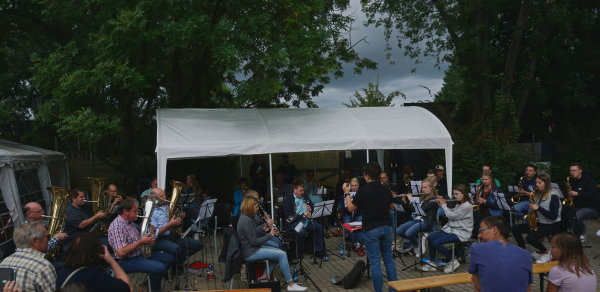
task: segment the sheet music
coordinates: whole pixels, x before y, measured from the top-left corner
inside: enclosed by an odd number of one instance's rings
[[[330,201],[325,201],[317,203],[314,204],[314,208],[312,213],[310,218],[314,219],[325,216],[328,216],[332,214],[333,204],[334,204],[334,200],[328,200]]]
[[[397,203],[394,203],[394,210],[400,212],[405,212],[405,211],[402,205]]]
[[[350,192],[349,195],[351,197],[351,201],[353,201],[353,197],[355,196],[357,192]],[[347,203],[345,199],[344,200],[344,207],[347,208]]]
[[[519,191],[519,187],[514,185],[508,185],[508,192],[511,193],[518,193]]]
[[[476,192],[477,184],[475,183],[469,183],[469,187],[470,193],[475,194]]]
[[[496,203],[497,207],[501,210],[511,210],[511,208],[508,204],[503,193],[498,193],[495,195]]]
[[[410,184],[410,190],[411,194],[421,193],[421,181],[411,181]]]

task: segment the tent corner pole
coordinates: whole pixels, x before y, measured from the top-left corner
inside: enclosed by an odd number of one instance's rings
[[[271,210],[271,214],[272,218],[276,218],[274,216],[274,203],[275,197],[274,199],[273,184],[273,172],[272,159],[272,155],[273,154],[269,153],[269,168],[270,188],[271,200],[270,198],[271,203],[270,204]]]

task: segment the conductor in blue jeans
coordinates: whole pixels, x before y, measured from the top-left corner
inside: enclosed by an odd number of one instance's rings
[[[372,162],[363,165],[363,177],[366,182],[365,186],[361,187],[352,201],[349,195],[350,190],[350,186],[347,182],[342,186],[344,193],[344,199],[347,204],[348,211],[352,212],[359,209],[363,216],[362,226],[363,234],[363,239],[369,261],[373,284],[375,292],[383,292],[383,274],[381,268],[381,259],[383,258],[384,264],[386,269],[387,281],[392,281],[397,280],[396,268],[393,261],[391,248],[393,231],[392,230],[389,210],[393,209],[392,195],[388,188],[381,184],[379,180],[381,169],[378,164]],[[390,292],[395,290],[389,288]]]

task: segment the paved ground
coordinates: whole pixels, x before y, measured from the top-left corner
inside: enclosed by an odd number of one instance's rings
[[[324,262],[321,267],[312,264],[312,260],[306,257],[303,262],[306,269],[315,283],[300,278],[300,282],[308,286],[310,291],[318,291],[316,285],[323,291],[372,291],[373,287],[370,279],[363,278],[357,288],[352,290],[346,290],[331,283],[331,277],[342,276],[350,270],[357,260],[366,260],[366,257],[359,257],[354,253],[349,257],[342,258],[329,254],[329,262]],[[192,289],[199,290],[228,289],[222,278],[223,264],[217,261],[217,256],[213,252],[213,237],[208,237],[203,240],[206,247],[192,258],[192,261],[200,260],[214,264],[216,278],[208,280],[205,271],[196,275],[190,274],[188,278]],[[594,260],[594,256],[600,255],[600,238],[595,235],[596,230],[600,229],[600,221],[594,220],[588,220],[588,240],[586,244],[585,252],[590,259],[596,275],[600,275],[600,257]],[[395,259],[399,279],[417,278],[426,276],[441,275],[441,272],[423,272],[413,269],[401,270],[405,268],[404,264],[409,265],[415,263],[415,256],[407,255],[403,257]],[[339,254],[340,237],[329,237],[326,241],[328,249],[333,253]],[[471,286],[465,284],[436,289],[431,291],[472,291]],[[247,288],[247,282],[240,280],[240,274],[234,278],[234,288]],[[165,291],[175,290],[177,279],[173,279],[165,284]],[[535,282],[533,291],[539,291],[539,278],[534,276]],[[140,275],[135,275],[132,279],[134,283],[138,284],[142,282]],[[466,272],[467,268],[465,263],[459,267],[457,272]],[[183,290],[185,284],[181,280],[179,288]],[[219,251],[222,243],[218,242]]]

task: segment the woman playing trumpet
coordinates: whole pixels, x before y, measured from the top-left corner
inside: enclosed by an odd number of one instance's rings
[[[467,241],[471,235],[473,227],[473,216],[472,205],[468,196],[466,186],[462,184],[457,184],[453,189],[452,193],[455,199],[459,203],[453,208],[449,208],[446,203],[446,200],[442,198],[437,199],[438,204],[444,211],[448,219],[448,223],[442,227],[442,231],[430,233],[428,238],[428,242],[430,261],[430,265],[424,265],[421,269],[424,271],[435,271],[437,263],[436,261],[437,251],[439,251],[448,259],[452,258],[451,252],[442,245],[446,243],[457,243]],[[461,264],[454,258],[452,263],[447,263],[444,273],[449,273],[453,272]]]
[[[512,229],[517,244],[522,248],[526,249],[525,240],[537,250],[531,254],[539,264],[550,261],[551,257],[546,247],[539,241],[543,238],[560,232],[561,211],[562,207],[559,196],[551,187],[550,177],[545,174],[539,174],[536,179],[536,185],[537,189],[532,194],[534,203],[529,205],[530,210],[534,211],[538,218],[539,222],[535,231],[530,230],[528,223],[516,224]],[[523,234],[528,234],[523,241]]]
[[[264,228],[264,224],[257,214],[259,209],[257,198],[247,196],[242,200],[240,208],[241,214],[237,226],[237,232],[239,237],[241,254],[242,258],[246,261],[264,260],[265,259],[269,261],[268,270],[258,279],[266,279],[278,263],[288,285],[286,290],[290,291],[306,291],[306,288],[294,283],[290,271],[287,254],[280,249],[265,245],[265,243],[274,238],[276,230],[271,230],[267,233]]]

